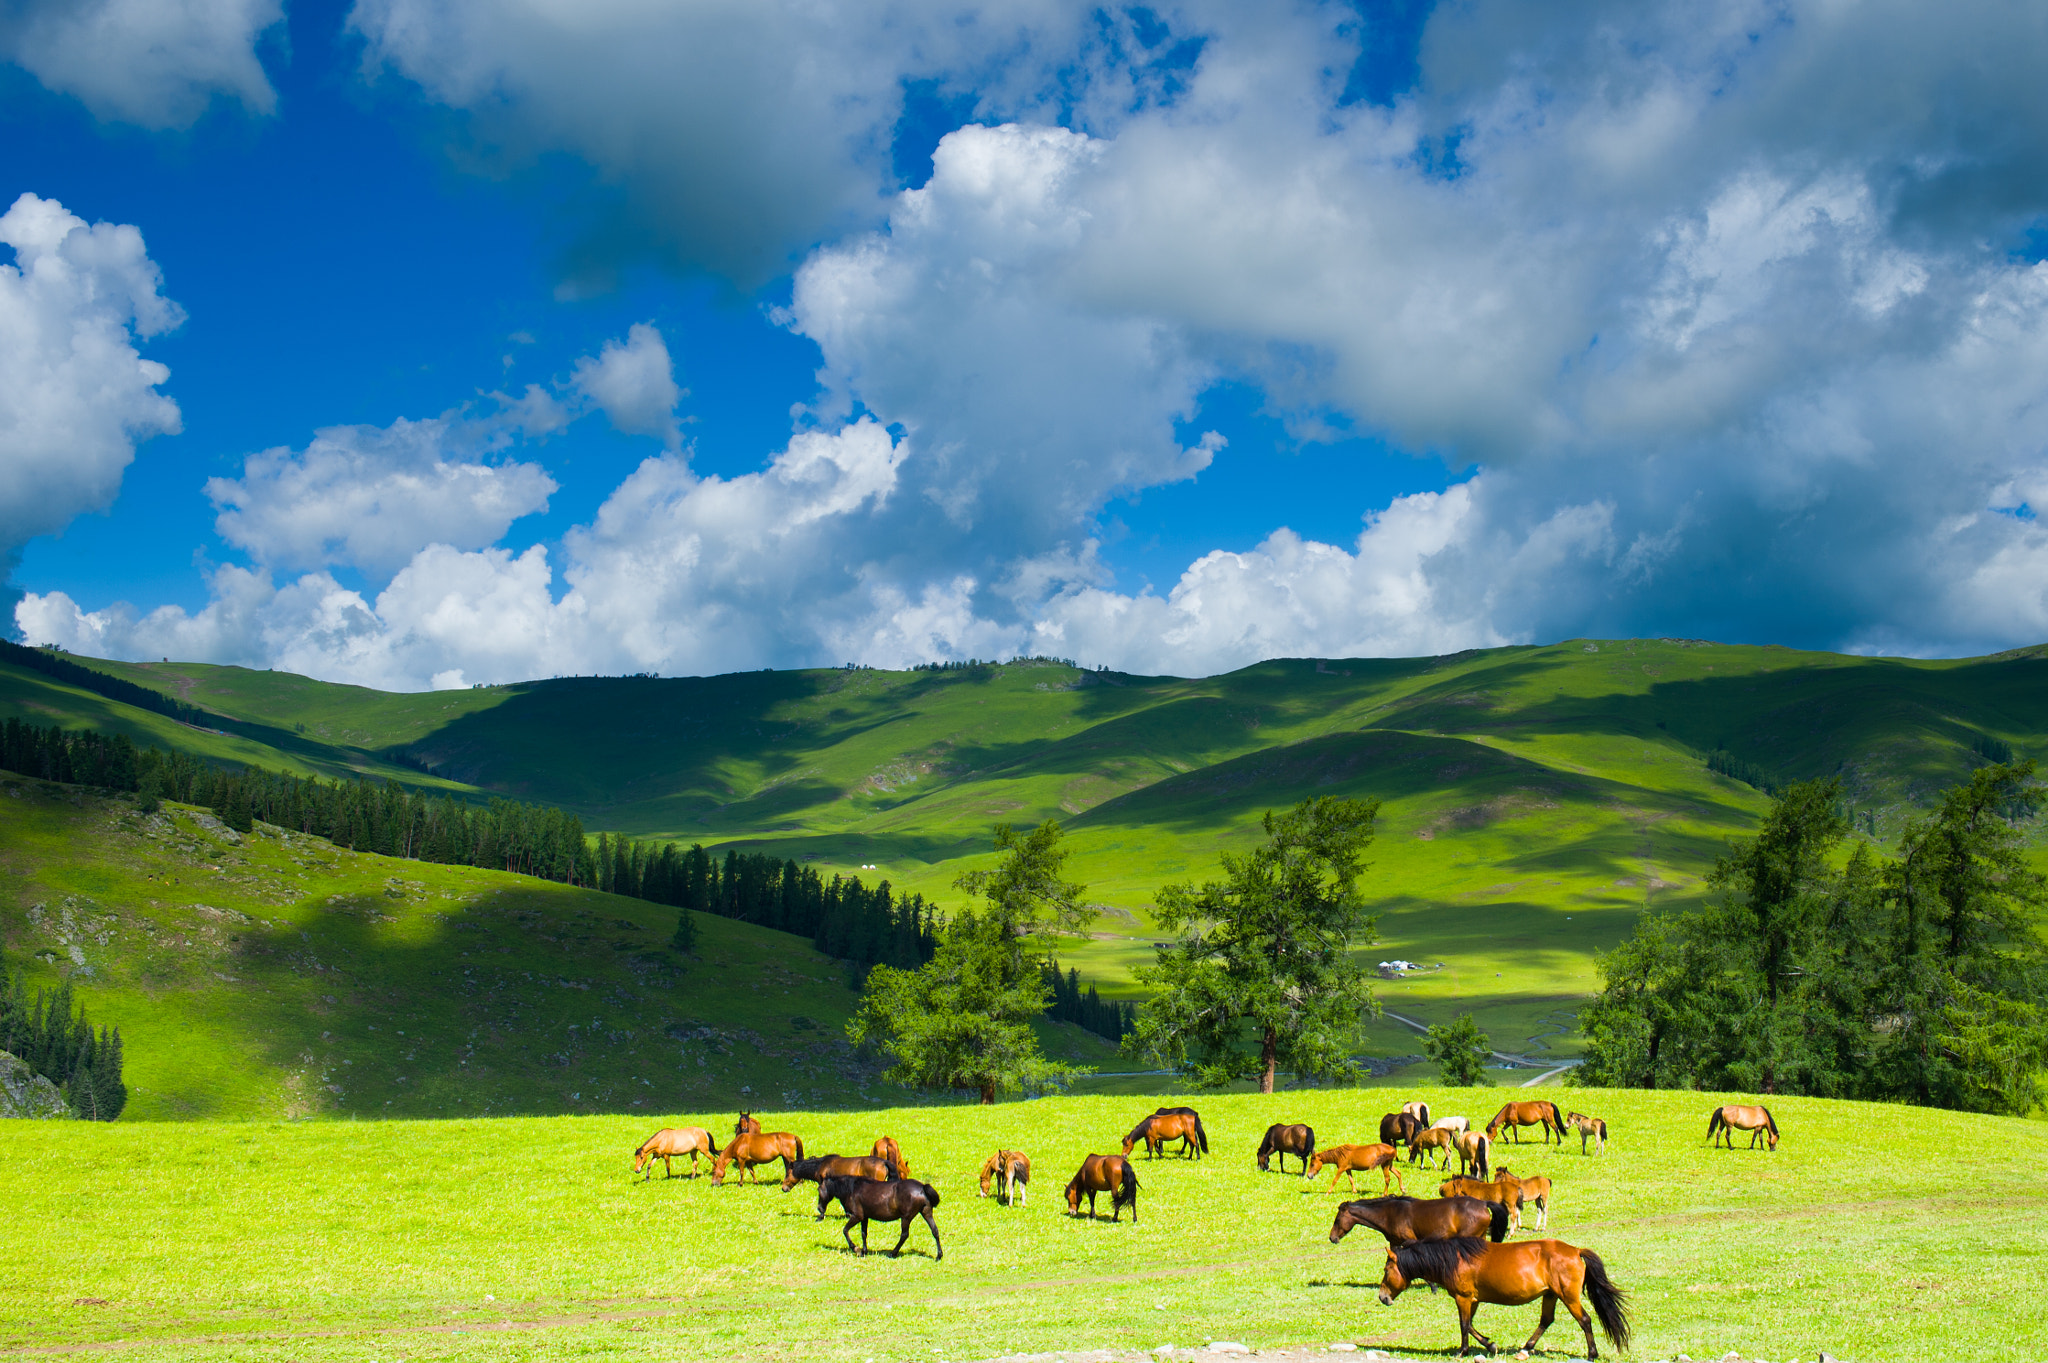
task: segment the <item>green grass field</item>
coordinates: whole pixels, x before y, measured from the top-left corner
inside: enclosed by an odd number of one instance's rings
[[[630,1150],[660,1122],[732,1127],[726,1110],[615,1116],[364,1123],[10,1124],[0,1183],[0,1350],[107,1348],[146,1358],[454,1359],[782,1357],[897,1362],[979,1359],[1014,1351],[1150,1348],[1236,1339],[1264,1352],[1349,1342],[1442,1358],[1458,1338],[1449,1300],[1417,1288],[1386,1309],[1373,1300],[1383,1249],[1370,1230],[1331,1246],[1326,1236],[1340,1192],[1255,1168],[1251,1152],[1268,1121],[1310,1120],[1322,1141],[1369,1140],[1390,1095],[1366,1090],[1196,1098],[1212,1136],[1207,1160],[1140,1162],[1140,1221],[1066,1217],[1059,1190],[1084,1153],[1110,1151],[1150,1100],[1080,1097],[993,1106],[763,1114],[769,1128],[797,1131],[811,1151],[865,1151],[878,1133],[898,1136],[916,1173],[941,1189],[942,1263],[920,1222],[902,1259],[847,1255],[835,1219],[814,1223],[809,1192],[628,1176]],[[1785,1139],[1778,1154],[1705,1148],[1709,1094],[1560,1092],[1609,1118],[1615,1137],[1606,1155],[1507,1146],[1500,1162],[1556,1180],[1549,1234],[1599,1251],[1633,1301],[1638,1358],[1814,1358],[1820,1349],[1853,1361],[2034,1358],[2048,1324],[2048,1240],[2042,1237],[2048,1129],[2035,1123],[1817,1100],[1773,1100]],[[976,1198],[971,1175],[999,1143],[1026,1148],[1036,1165],[1030,1204],[1013,1210]],[[1537,1309],[1484,1306],[1480,1326],[1517,1345],[1533,1327]],[[1490,1113],[1501,1091],[1414,1090],[1442,1112]],[[1581,1349],[1566,1321],[1545,1340],[1561,1359]],[[1433,1194],[1437,1175],[1415,1172],[1408,1186]]]

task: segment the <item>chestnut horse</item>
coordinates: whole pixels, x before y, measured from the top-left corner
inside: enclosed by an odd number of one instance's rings
[[[1000,1150],[982,1165],[979,1181],[980,1197],[990,1196],[992,1180],[996,1182],[999,1201],[1010,1206],[1022,1205],[1027,1199],[1030,1170],[1030,1160],[1022,1151]]]
[[[1439,1198],[1461,1196],[1472,1197],[1484,1201],[1504,1204],[1508,1209],[1513,1227],[1519,1230],[1521,1223],[1520,1211],[1522,1200],[1519,1181],[1500,1181],[1487,1182],[1463,1177],[1454,1177],[1440,1184]]]
[[[1381,1232],[1390,1244],[1461,1237],[1489,1238],[1498,1243],[1508,1234],[1510,1215],[1505,1204],[1464,1197],[1429,1200],[1401,1196],[1341,1203],[1329,1235],[1332,1244],[1341,1241],[1355,1226],[1366,1225]]]
[[[863,1235],[857,1256],[867,1255],[868,1221],[901,1221],[902,1231],[897,1245],[889,1252],[892,1258],[898,1256],[909,1236],[913,1220],[921,1214],[933,1234],[936,1248],[935,1261],[943,1259],[943,1248],[932,1212],[940,1203],[940,1193],[929,1184],[908,1179],[879,1182],[860,1178],[829,1176],[820,1182],[820,1206],[837,1199],[848,1215],[842,1230],[849,1250],[854,1250],[851,1231],[858,1223]]]
[[[1457,1306],[1461,1331],[1460,1354],[1466,1353],[1474,1339],[1491,1354],[1494,1342],[1476,1329],[1472,1321],[1478,1304],[1523,1305],[1542,1297],[1542,1313],[1536,1330],[1522,1349],[1531,1353],[1552,1323],[1560,1299],[1585,1334],[1585,1358],[1595,1360],[1599,1356],[1587,1305],[1616,1349],[1627,1349],[1631,1332],[1626,1295],[1608,1276],[1602,1259],[1592,1251],[1550,1239],[1491,1245],[1474,1237],[1390,1245],[1378,1299],[1386,1306],[1415,1281],[1433,1283],[1445,1289]]]
[[[1482,1178],[1490,1177],[1490,1153],[1492,1141],[1484,1132],[1466,1131],[1453,1136],[1453,1148],[1459,1156],[1461,1164],[1461,1173],[1469,1175],[1475,1172]]]
[[[636,1174],[646,1169],[651,1178],[651,1164],[656,1158],[664,1161],[665,1177],[673,1177],[671,1160],[686,1154],[690,1156],[692,1177],[697,1173],[698,1154],[716,1158],[717,1149],[709,1132],[703,1128],[688,1127],[684,1128],[662,1128],[636,1148],[633,1169]]]
[[[1530,1100],[1506,1103],[1488,1124],[1486,1134],[1496,1141],[1505,1127],[1512,1130],[1515,1142],[1519,1144],[1519,1131],[1522,1126],[1535,1125],[1541,1127],[1546,1144],[1553,1130],[1561,1145],[1567,1135],[1564,1120],[1556,1104],[1548,1100]]]
[[[1292,1154],[1303,1160],[1304,1175],[1315,1145],[1313,1129],[1305,1124],[1273,1124],[1266,1132],[1256,1154],[1259,1170],[1268,1171],[1271,1157],[1278,1154],[1283,1174],[1285,1156]]]
[[[887,1182],[900,1177],[900,1172],[890,1160],[877,1157],[850,1157],[829,1154],[801,1159],[787,1165],[780,1189],[786,1193],[802,1181],[820,1182],[827,1177],[852,1177]],[[825,1209],[825,1200],[821,1195],[817,1218],[821,1220]]]
[[[1578,1131],[1582,1139],[1582,1156],[1588,1153],[1587,1147],[1589,1139],[1593,1142],[1593,1153],[1603,1153],[1608,1137],[1607,1123],[1602,1119],[1573,1111],[1566,1114],[1566,1121],[1569,1127]]]
[[[1127,1158],[1137,1143],[1142,1140],[1148,1149],[1148,1157],[1157,1158],[1167,1140],[1180,1139],[1183,1145],[1182,1156],[1195,1157],[1208,1153],[1209,1145],[1199,1116],[1192,1108],[1173,1109],[1161,1109],[1140,1121],[1123,1140],[1122,1151]]]
[[[1365,1145],[1340,1145],[1316,1152],[1303,1177],[1313,1177],[1326,1165],[1334,1168],[1331,1187],[1334,1191],[1338,1177],[1349,1176],[1355,1192],[1355,1172],[1377,1170],[1383,1173],[1383,1194],[1390,1183],[1406,1194],[1396,1162],[1397,1150],[1393,1145],[1381,1143]]]
[[[745,1184],[749,1172],[754,1166],[771,1162],[780,1157],[784,1162],[786,1171],[796,1161],[804,1157],[801,1139],[790,1133],[754,1133],[736,1136],[713,1162],[711,1177],[713,1186],[722,1186],[727,1168],[736,1160],[740,1170],[740,1182]]]
[[[1408,1142],[1410,1164],[1420,1161],[1428,1168],[1429,1155],[1433,1152],[1440,1156],[1444,1168],[1448,1170],[1451,1158],[1456,1149],[1456,1134],[1442,1128],[1430,1127],[1413,1132]]]
[[[1734,1131],[1743,1130],[1751,1133],[1749,1149],[1755,1149],[1760,1137],[1766,1139],[1768,1150],[1775,1151],[1779,1142],[1778,1130],[1768,1109],[1760,1105],[1725,1105],[1715,1110],[1710,1120],[1709,1141],[1711,1146],[1718,1136],[1725,1137],[1729,1149],[1734,1149],[1732,1139]]]
[[[1121,1209],[1126,1205],[1130,1206],[1135,1224],[1138,1219],[1138,1183],[1134,1166],[1124,1156],[1106,1156],[1089,1154],[1064,1191],[1070,1214],[1078,1217],[1081,1195],[1086,1194],[1089,1204],[1088,1217],[1096,1218],[1096,1195],[1107,1190],[1112,1196],[1113,1222],[1120,1220]]]
[[[896,1165],[900,1177],[910,1177],[911,1169],[903,1155],[898,1143],[893,1137],[885,1135],[876,1140],[872,1149],[872,1156],[879,1158],[888,1159]]]
[[[1548,1204],[1553,1188],[1552,1180],[1545,1176],[1534,1176],[1527,1178],[1518,1178],[1504,1165],[1496,1169],[1495,1180],[1500,1184],[1514,1184],[1518,1191],[1517,1210],[1532,1201],[1539,1211],[1539,1218],[1534,1229],[1541,1231],[1547,1227]]]
[[[734,1130],[734,1135],[759,1134],[763,1131],[759,1121],[750,1111],[740,1111]]]

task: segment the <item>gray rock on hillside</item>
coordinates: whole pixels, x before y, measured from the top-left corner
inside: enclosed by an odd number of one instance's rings
[[[60,1091],[49,1079],[36,1074],[23,1062],[11,1053],[0,1051],[0,1118],[50,1119],[71,1117],[72,1113]]]

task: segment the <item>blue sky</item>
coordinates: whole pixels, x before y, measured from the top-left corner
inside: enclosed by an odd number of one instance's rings
[[[762,4],[426,0],[93,0],[19,5],[0,26],[0,116],[8,120],[0,308],[0,539],[14,635],[104,655],[198,657],[409,689],[566,672],[684,672],[1045,652],[1136,670],[1205,673],[1272,656],[1408,655],[1577,635],[1669,634],[1869,651],[1960,654],[2048,638],[2048,545],[2031,509],[2048,491],[2048,125],[2034,79],[2048,35],[2009,7],[1961,5],[1940,25],[1910,6],[1704,5],[1370,5]]]

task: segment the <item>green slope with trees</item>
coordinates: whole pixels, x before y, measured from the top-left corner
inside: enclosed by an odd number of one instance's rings
[[[1087,672],[1046,660],[924,671],[818,670],[685,678],[570,678],[402,697],[276,673],[196,665],[81,662],[222,717],[212,735],[19,669],[0,666],[0,715],[127,730],[213,758],[305,772],[382,774],[460,794],[562,806],[593,832],[762,853],[825,875],[857,873],[957,909],[956,877],[991,865],[990,826],[1062,820],[1073,874],[1104,912],[1061,958],[1113,998],[1136,995],[1131,969],[1151,961],[1159,888],[1216,877],[1224,852],[1247,854],[1259,840],[1258,816],[1313,794],[1382,802],[1361,890],[1379,921],[1367,964],[1400,957],[1425,968],[1374,984],[1390,1015],[1367,1027],[1361,1047],[1382,1055],[1419,1054],[1422,1028],[1470,1011],[1504,1052],[1561,1060],[1578,1054],[1572,1014],[1599,986],[1593,954],[1622,942],[1645,906],[1698,903],[1715,859],[1769,808],[1763,786],[1837,776],[1852,842],[1891,847],[1910,816],[1994,755],[2048,755],[2048,648],[1952,661],[1877,659],[1682,640],[1577,640],[1408,660],[1280,660],[1198,681]]]

